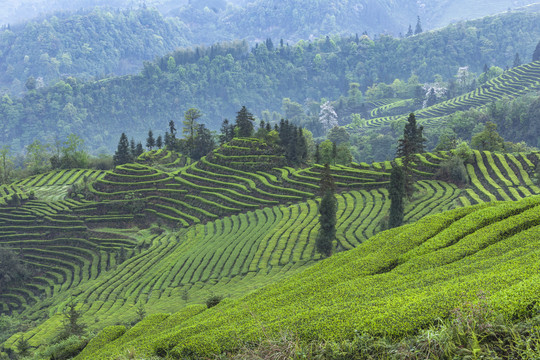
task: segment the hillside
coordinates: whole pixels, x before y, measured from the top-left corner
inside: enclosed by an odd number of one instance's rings
[[[439,127],[444,125],[442,119],[456,112],[485,106],[498,100],[515,98],[519,96],[540,90],[540,61],[536,61],[507,71],[500,76],[483,84],[473,91],[440,103],[415,111],[415,115],[419,122],[427,128],[432,127]],[[364,124],[359,124],[361,128],[377,128],[388,126],[393,122],[406,118],[410,114],[406,114],[384,117],[376,117],[366,120]],[[395,107],[401,102],[397,101],[382,106],[373,110],[372,115],[378,115]]]
[[[244,39],[261,41],[269,37],[292,42],[320,37],[331,34],[353,35],[366,32],[371,35],[380,34],[405,35],[410,24],[414,32],[417,20],[417,16],[421,16],[421,24],[424,31],[438,29],[459,21],[475,19],[498,14],[537,2],[532,0],[512,1],[503,0],[493,1],[478,1],[474,2],[441,0],[412,2],[404,0],[393,1],[379,0],[343,1],[339,2],[327,1],[285,0],[287,1],[263,0],[250,1],[247,6],[225,8],[223,1],[209,0],[169,12],[184,21],[195,35],[201,34],[206,39]],[[201,29],[209,30],[203,35]],[[207,5],[206,11],[203,5]]]
[[[190,107],[197,107],[205,115],[201,120],[214,129],[219,127],[224,118],[233,118],[240,107],[245,105],[255,114],[261,115],[264,110],[279,111],[284,98],[317,108],[308,112],[304,118],[317,117],[321,99],[338,99],[349,91],[351,83],[357,83],[362,92],[376,82],[392,83],[396,79],[409,79],[416,73],[420,82],[430,82],[437,74],[451,80],[461,66],[470,65],[470,70],[480,72],[486,63],[506,67],[518,52],[524,58],[532,53],[540,34],[537,26],[540,14],[510,14],[454,25],[436,32],[430,32],[404,39],[396,39],[384,36],[374,41],[367,37],[356,38],[341,37],[300,43],[294,46],[264,43],[250,50],[245,42],[218,44],[212,47],[179,50],[152,63],[146,63],[141,73],[133,76],[117,77],[85,82],[70,77],[53,86],[30,91],[21,99],[4,96],[0,104],[0,114],[5,120],[0,126],[0,141],[10,145],[15,152],[27,145],[28,139],[40,138],[52,140],[56,136],[63,137],[71,133],[80,134],[91,148],[114,148],[119,133],[129,128],[135,137],[140,138],[146,134],[149,128],[157,129],[164,128],[170,119],[181,119],[185,110]],[[366,103],[360,96],[359,103],[352,101],[350,112],[359,112]]]
[[[113,171],[62,170],[36,176],[2,188],[4,206],[0,207],[0,244],[15,249],[33,269],[30,278],[22,285],[7,287],[0,296],[4,313],[19,312],[40,324],[24,334],[33,347],[53,341],[62,326],[62,310],[70,299],[80,304],[84,322],[91,329],[135,321],[138,306],[144,306],[149,314],[176,311],[180,308],[201,303],[211,294],[221,294],[236,299],[264,286],[295,275],[316,264],[321,258],[315,251],[315,235],[318,230],[318,189],[321,165],[299,170],[284,166],[283,159],[271,152],[257,139],[237,139],[195,163],[164,150],[142,154],[138,163],[119,166]],[[411,223],[429,215],[466,205],[479,203],[481,208],[496,200],[519,200],[540,193],[530,178],[539,159],[538,154],[506,155],[476,152],[466,166],[471,185],[463,189],[435,178],[436,171],[451,152],[418,154],[415,159],[416,195],[406,207],[405,221]],[[386,162],[331,167],[338,191],[337,252],[358,248],[379,231],[390,205],[386,188],[392,163]],[[64,198],[73,184],[79,184],[76,198]],[[17,333],[3,345],[10,347],[21,337]]]
[[[275,283],[237,300],[229,300],[207,310],[203,306],[187,308],[172,315],[154,315],[128,331],[119,327],[107,329],[79,355],[76,359],[106,359],[125,354],[128,349],[139,356],[167,355],[179,358],[183,356],[200,357],[237,349],[240,343],[253,342],[293,330],[298,338],[307,341],[314,339],[336,340],[351,339],[363,333],[402,337],[449,315],[451,311],[465,302],[478,300],[478,292],[488,293],[494,309],[508,318],[521,317],[531,313],[533,304],[539,300],[538,250],[539,198],[533,197],[514,203],[496,203],[460,209],[426,218],[415,224],[381,233],[356,249],[339,254],[287,279]]]
[[[90,343],[77,359],[109,359],[125,354],[128,350],[140,357],[166,354],[178,358],[189,355],[195,358],[237,349],[240,343],[250,342],[292,331],[303,341],[318,339],[337,340],[351,339],[358,334],[384,335],[399,338],[432,324],[436,319],[447,317],[452,310],[464,302],[477,300],[479,292],[488,293],[494,309],[509,319],[530,315],[533,304],[539,300],[538,253],[539,198],[535,196],[516,202],[496,202],[458,209],[439,215],[429,216],[416,223],[382,233],[368,240],[356,249],[337,254],[300,272],[289,268],[290,276],[281,280],[273,273],[275,282],[246,296],[226,300],[211,310],[199,305],[190,306],[172,315],[155,313],[127,331],[123,326],[108,327]],[[122,265],[122,269],[105,276],[112,289],[102,292],[95,281],[82,293],[76,292],[77,299],[87,298],[93,309],[105,308],[99,318],[108,313],[117,319],[121,309],[132,309],[136,303],[132,295],[149,292],[149,304],[158,302],[155,286],[168,283],[186,261],[146,260],[142,257],[136,257]],[[237,282],[229,278],[215,281],[215,288],[246,286],[256,280],[256,276]],[[30,333],[31,339],[42,342],[60,320],[55,318],[46,322],[41,332]],[[149,281],[147,287],[129,283],[138,276],[126,276],[133,267]],[[97,300],[101,293],[111,297],[118,296],[121,300],[113,303]],[[126,294],[116,287],[125,283],[131,294]],[[171,259],[175,258],[176,251],[160,251]],[[177,303],[182,296],[180,291],[170,299]],[[194,237],[177,246],[190,247]],[[156,271],[155,266],[163,266],[171,271]],[[199,254],[198,259],[210,258]]]
[[[152,60],[157,56],[161,56],[179,47],[190,45],[186,37],[187,28],[178,20],[171,18],[164,19],[156,10],[144,9],[134,10],[103,10],[97,9],[72,13],[58,13],[43,20],[32,21],[0,30],[0,88],[9,89],[12,94],[18,94],[32,87],[54,84],[60,79],[72,76],[82,79],[92,79],[98,77],[136,73],[142,68],[142,62]],[[32,77],[36,83],[26,83]]]

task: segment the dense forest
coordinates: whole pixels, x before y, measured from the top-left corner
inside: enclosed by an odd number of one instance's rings
[[[186,28],[178,19],[170,18],[164,19],[157,10],[142,8],[137,10],[102,10],[96,9],[90,12],[82,11],[78,13],[60,13],[41,21],[31,21],[22,25],[11,26],[0,32],[0,88],[10,89],[15,95],[24,90],[47,85],[69,75],[84,79],[134,73],[140,70],[142,62],[189,44],[185,37]]]
[[[133,74],[140,70],[142,61],[162,56],[180,46],[201,45],[244,39],[251,45],[269,38],[291,44],[301,40],[314,40],[322,36],[366,34],[373,38],[379,34],[387,34],[397,37],[409,36],[463,19],[470,18],[470,12],[479,17],[530,3],[529,0],[508,2],[503,1],[487,8],[482,0],[463,7],[462,1],[436,1],[412,3],[408,1],[346,1],[337,3],[330,1],[302,1],[296,0],[280,1],[278,6],[272,0],[244,1],[210,0],[176,2],[157,0],[146,5],[124,0],[91,2],[87,0],[42,2],[33,0],[20,3],[9,1],[3,9],[6,13],[15,12],[44,13],[38,18],[18,24],[14,15],[2,20],[0,13],[0,91],[11,90],[12,94],[18,94],[26,89],[26,82],[49,85],[62,77],[71,76],[87,79],[112,75]]]
[[[199,108],[204,115],[202,120],[210,129],[217,129],[225,118],[232,118],[241,106],[245,105],[258,117],[264,117],[264,110],[280,112],[277,118],[267,116],[266,120],[279,121],[279,116],[294,117],[283,111],[282,106],[287,101],[300,104],[305,118],[318,115],[322,102],[352,95],[354,99],[349,113],[362,111],[361,104],[367,100],[398,96],[394,92],[383,91],[378,94],[373,89],[375,83],[392,83],[396,79],[402,79],[412,85],[401,90],[409,93],[399,95],[408,98],[415,97],[410,92],[420,83],[454,79],[460,67],[468,66],[470,74],[482,73],[486,66],[496,65],[502,68],[511,67],[516,54],[520,55],[524,62],[528,62],[540,35],[538,14],[515,13],[452,25],[440,31],[424,33],[404,39],[382,36],[372,40],[369,36],[328,37],[292,45],[269,39],[251,48],[246,42],[237,42],[178,50],[154,62],[146,62],[141,74],[85,82],[70,76],[50,87],[31,88],[22,99],[5,94],[0,103],[0,114],[5,120],[0,131],[2,141],[18,152],[35,138],[50,139],[66,136],[71,133],[79,134],[94,151],[103,146],[110,150],[114,148],[119,133],[128,127],[136,137],[142,137],[150,129],[165,129],[169,120],[181,118],[184,111],[191,107]]]

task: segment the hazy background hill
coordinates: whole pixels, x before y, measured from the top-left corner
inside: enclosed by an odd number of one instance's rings
[[[429,82],[454,79],[460,67],[469,66],[470,72],[481,73],[484,67],[494,65],[504,68],[512,66],[515,54],[519,53],[524,62],[529,62],[540,35],[538,26],[540,14],[512,13],[453,25],[439,31],[429,32],[403,39],[384,36],[374,41],[367,37],[330,37],[291,46],[268,42],[259,44],[256,48],[249,48],[247,42],[239,42],[181,50],[146,64],[138,75],[115,77],[85,83],[73,78],[67,78],[50,87],[32,89],[21,99],[6,95],[0,102],[0,114],[5,120],[0,128],[0,141],[10,144],[13,151],[20,150],[37,138],[48,139],[73,133],[81,134],[93,150],[105,145],[110,151],[115,147],[120,133],[129,129],[132,135],[142,140],[150,128],[163,131],[171,119],[180,122],[188,107],[197,107],[205,115],[201,120],[211,129],[218,129],[224,118],[232,119],[244,104],[257,116],[262,116],[264,111],[280,111],[285,97],[299,104],[300,110],[318,119],[319,106],[323,100],[336,100],[343,96],[349,96],[350,83],[356,83],[360,91],[364,92],[375,83],[392,83],[396,79],[406,82]],[[295,116],[284,111],[282,115],[291,119]]]
[[[270,0],[244,1],[209,0],[193,1],[154,0],[142,3],[131,0],[76,0],[72,1],[60,0],[49,2],[37,0],[4,0],[0,14],[0,91],[17,95],[26,89],[26,81],[31,77],[38,80],[37,86],[49,84],[60,78],[70,76],[85,78],[137,73],[142,67],[142,62],[162,56],[180,46],[209,45],[218,42],[246,39],[251,46],[270,37],[277,45],[281,40],[292,45],[301,40],[313,40],[322,36],[368,34],[372,39],[384,33],[397,37],[407,35],[409,25],[415,33],[418,15],[424,31],[442,27],[453,22],[499,13],[537,2],[533,0],[519,0],[477,1],[473,3],[462,0],[455,1],[363,0],[352,1]]]

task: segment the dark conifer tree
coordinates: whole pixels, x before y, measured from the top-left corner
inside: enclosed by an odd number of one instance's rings
[[[513,67],[517,67],[522,65],[520,57],[518,52],[517,54],[516,52],[513,64]]]
[[[412,26],[409,24],[408,30],[405,36],[408,37],[412,36],[414,34],[413,31]]]
[[[334,165],[336,164],[337,152],[337,146],[335,142],[333,142],[332,145],[332,160]]]
[[[236,121],[236,125],[238,128],[238,137],[251,137],[253,134],[254,125],[253,127],[254,117],[244,105],[241,110],[237,114]]]
[[[423,32],[423,30],[421,26],[421,21],[419,15],[417,18],[417,22],[415,30],[415,35],[417,35]]]
[[[146,147],[149,149],[147,150],[152,150],[155,145],[155,139],[154,139],[152,130],[149,130],[148,135],[146,142]]]
[[[159,150],[160,149],[163,147],[163,142],[162,137],[163,136],[159,135],[156,140],[156,146]]]
[[[297,149],[296,144],[297,146],[297,130],[296,126],[292,125],[288,130],[287,138],[288,138],[286,150],[286,157],[288,161],[292,164],[296,164],[298,162]]]
[[[268,123],[270,122],[266,123],[266,129],[267,133],[271,131],[272,131],[272,129],[270,123]]]
[[[113,161],[115,166],[127,163],[131,161],[132,157],[130,152],[130,148],[128,139],[124,132],[122,133],[119,141],[117,149],[113,157]]]
[[[204,124],[198,124],[196,130],[196,135],[194,141],[194,146],[192,154],[192,157],[194,160],[198,160],[202,157],[206,155],[214,149],[216,145],[214,138],[210,130],[206,128]]]
[[[167,131],[166,130],[164,137],[164,145],[166,149],[171,150],[172,150],[171,141],[171,136],[169,132]]]
[[[174,139],[176,136],[176,129],[175,124],[173,120],[170,120],[169,123],[169,130],[172,138]]]
[[[413,112],[409,116],[408,121],[404,128],[403,138],[398,141],[397,156],[402,158],[403,166],[403,170],[405,178],[405,188],[408,196],[412,195],[414,190],[412,182],[413,181],[410,169],[410,164],[412,161],[413,154],[424,152],[424,147],[425,139],[423,136],[423,126],[417,126],[416,119]]]
[[[405,182],[405,176],[404,172],[402,168],[394,164],[391,172],[389,188],[389,197],[391,201],[389,217],[389,228],[393,228],[399,226],[403,223],[404,213]]]
[[[136,157],[140,156],[140,155],[145,152],[144,151],[143,146],[141,142],[138,142],[136,148]]]
[[[539,41],[536,47],[532,57],[532,61],[540,61],[540,41]]]
[[[298,156],[298,162],[302,163],[303,162],[307,159],[307,145],[306,141],[302,128],[299,128],[298,130],[296,142],[298,144],[296,145]]]
[[[135,158],[136,148],[136,144],[134,139],[132,138],[130,142],[130,153],[133,160]]]
[[[321,183],[320,185],[322,197],[319,208],[320,218],[319,216],[320,229],[316,241],[316,248],[319,253],[326,257],[330,256],[332,253],[332,243],[335,238],[336,230],[335,226],[337,221],[336,215],[337,211],[337,202],[335,196],[335,185],[330,170],[329,165],[325,163],[325,166],[321,172]]]
[[[230,124],[228,120],[229,119],[224,119],[224,120],[221,127],[221,133],[219,137],[219,140],[221,145],[232,140],[234,137],[234,124]]]
[[[319,147],[320,147],[319,143],[316,144],[315,155],[315,163],[318,164],[320,163],[320,151]]]
[[[434,105],[437,103],[437,99],[434,88],[431,88],[428,94],[426,102],[426,107],[429,107]]]

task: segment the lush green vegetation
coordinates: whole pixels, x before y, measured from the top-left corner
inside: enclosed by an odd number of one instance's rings
[[[211,47],[179,50],[152,63],[146,63],[140,75],[106,79],[84,83],[73,78],[68,78],[51,87],[29,91],[21,100],[5,95],[0,102],[0,113],[4,119],[1,130],[3,143],[10,144],[13,151],[20,150],[33,138],[53,139],[55,135],[50,129],[58,129],[60,136],[76,133],[84,137],[87,145],[94,148],[105,145],[112,150],[116,144],[118,134],[129,128],[135,137],[142,138],[149,129],[165,129],[169,119],[180,119],[188,108],[197,107],[203,114],[202,121],[211,128],[218,129],[224,116],[231,118],[244,105],[267,122],[277,122],[283,117],[314,129],[318,129],[320,107],[324,99],[336,99],[337,121],[343,125],[353,120],[350,114],[357,113],[366,118],[370,111],[386,103],[378,101],[385,98],[414,99],[421,82],[432,82],[438,74],[445,80],[453,77],[460,67],[468,65],[471,72],[481,72],[485,64],[506,67],[515,53],[520,53],[523,59],[532,53],[540,35],[537,31],[538,14],[516,13],[448,26],[444,29],[403,39],[382,36],[374,40],[367,37],[337,37],[299,43],[293,46],[275,44],[270,50],[265,42],[250,50],[246,42],[218,44]],[[396,79],[401,79],[398,92],[387,86],[379,86],[368,91],[368,87],[379,82],[391,83]],[[465,87],[454,91],[450,98],[462,91],[471,89]],[[279,111],[283,114],[272,115],[272,111]],[[294,104],[307,104],[299,108]],[[102,124],[108,124],[104,132]]]
[[[53,84],[66,75],[84,79],[93,79],[99,77],[132,73],[139,71],[143,61],[152,60],[158,55],[163,55],[181,46],[190,45],[184,36],[186,29],[179,20],[171,18],[164,19],[156,10],[145,9],[131,10],[96,10],[90,11],[81,11],[77,13],[59,13],[44,20],[32,21],[0,31],[0,88],[7,88],[15,94],[49,84]]]
[[[99,346],[88,347],[77,359],[106,359],[124,354],[129,349],[139,356],[166,355],[178,358],[185,356],[199,357],[237,350],[247,343],[258,343],[262,339],[293,331],[300,340],[353,340],[357,334],[383,335],[394,339],[417,333],[421,328],[427,328],[439,319],[447,318],[456,307],[465,312],[460,320],[492,322],[491,309],[507,319],[518,319],[538,314],[534,304],[539,300],[538,257],[539,197],[532,197],[516,202],[507,202],[473,206],[425,218],[417,223],[379,234],[356,249],[336,255],[284,280],[277,282],[240,299],[223,301],[212,309],[204,310],[202,306],[187,308],[168,317],[154,316],[132,329],[135,333],[108,337],[107,346],[101,335]],[[471,322],[463,335],[463,347],[478,354],[488,350],[480,345],[490,341],[481,335],[491,333],[482,324]],[[485,300],[477,296],[482,292],[489,295],[491,308],[484,308]],[[530,354],[538,354],[538,341],[528,349]],[[516,349],[510,347],[497,350],[512,354]],[[435,332],[433,342],[442,341]],[[476,309],[484,314],[471,314]]]
[[[128,326],[140,319],[142,313],[174,312],[185,307],[180,319],[199,313],[206,307],[189,307],[219,295],[234,299],[260,288],[295,275],[317,263],[321,258],[316,249],[316,240],[320,227],[318,216],[318,192],[323,166],[317,164],[303,169],[288,168],[283,156],[258,138],[236,138],[195,163],[169,150],[160,149],[142,154],[137,162],[118,166],[112,171],[78,170],[58,170],[34,176],[5,187],[6,205],[0,208],[2,227],[0,243],[20,255],[23,263],[30,267],[24,285],[6,286],[0,295],[4,313],[21,312],[21,316],[37,323],[32,329],[18,332],[4,343],[5,347],[15,349],[22,333],[31,347],[53,342],[62,333],[66,303],[74,302],[81,313],[81,321],[91,331],[120,323]],[[540,192],[531,179],[539,158],[536,153],[515,155],[475,151],[466,164],[471,186],[461,190],[439,173],[446,161],[454,157],[452,152],[415,154],[409,161],[416,180],[414,195],[405,202],[404,223],[411,223],[432,214],[477,202],[527,198]],[[341,260],[344,250],[364,249],[364,243],[386,227],[390,206],[388,186],[393,162],[329,166],[337,191],[336,238],[331,247]],[[137,354],[163,354],[161,347],[130,345],[137,348]],[[87,356],[97,356],[92,352],[98,347],[88,347]],[[17,203],[11,202],[16,191],[21,194]],[[456,213],[459,218],[477,208]],[[302,339],[310,339],[307,328],[301,335]],[[153,314],[150,318],[163,320],[167,317]],[[196,345],[206,352],[216,348]],[[342,329],[335,334],[343,337],[347,330]],[[222,304],[234,304],[233,300],[225,299]],[[65,341],[76,348],[82,344]],[[17,331],[14,324],[8,331]]]

